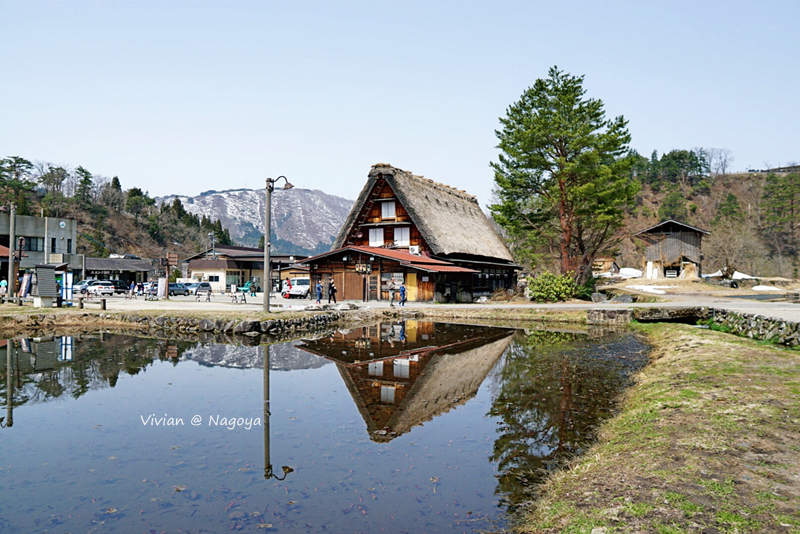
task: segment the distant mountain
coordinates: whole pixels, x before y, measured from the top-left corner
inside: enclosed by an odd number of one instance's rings
[[[311,254],[328,251],[354,202],[337,196],[327,194],[321,191],[295,188],[290,190],[275,190],[272,196],[272,218],[271,231],[274,253]],[[187,211],[200,216],[206,215],[213,220],[219,219],[224,227],[228,229],[234,241],[245,246],[257,246],[265,225],[265,190],[239,189],[223,191],[206,191],[194,197],[175,195],[156,198],[158,206],[164,202],[171,202],[176,198],[180,199]]]
[[[236,368],[263,368],[263,347],[257,347],[217,344],[198,344],[192,348],[186,350],[182,356],[186,359],[196,361],[203,365]],[[270,370],[285,371],[307,369],[315,369],[330,363],[330,361],[296,348],[294,343],[285,343],[270,345]]]

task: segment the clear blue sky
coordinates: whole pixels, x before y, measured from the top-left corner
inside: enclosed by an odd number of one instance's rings
[[[284,174],[296,185],[355,199],[372,164],[382,161],[475,194],[484,206],[489,202],[494,179],[488,164],[497,156],[495,131],[507,107],[554,64],[572,74],[583,74],[588,95],[605,101],[608,116],[625,115],[633,137],[632,146],[645,155],[677,148],[724,147],[733,150],[735,170],[800,161],[800,30],[800,2],[667,1],[525,2],[481,1],[425,2],[129,1],[5,1],[0,3],[0,154],[83,167],[98,175],[119,176],[124,188],[138,186],[154,195],[198,193],[205,190],[263,186],[265,178]]]

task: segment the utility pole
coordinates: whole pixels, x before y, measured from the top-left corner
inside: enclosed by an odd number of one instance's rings
[[[15,258],[15,244],[16,240],[15,231],[16,205],[12,203],[10,208],[9,223],[9,252],[8,275],[7,302],[13,302],[15,299],[16,284],[14,264]]]

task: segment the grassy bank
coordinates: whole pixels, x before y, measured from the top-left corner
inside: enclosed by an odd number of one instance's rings
[[[652,363],[642,371],[623,400],[620,413],[603,425],[597,444],[569,468],[554,475],[543,486],[540,499],[533,503],[516,529],[520,532],[656,532],[661,533],[698,532],[800,532],[800,353],[760,344],[726,334],[679,325],[637,325],[653,344]]]
[[[517,307],[477,308],[455,308],[444,305],[440,307],[426,307],[415,310],[418,314],[427,319],[434,320],[453,320],[457,319],[475,321],[483,320],[488,321],[516,321],[577,324],[586,324],[586,310],[556,309],[540,309],[528,307]]]

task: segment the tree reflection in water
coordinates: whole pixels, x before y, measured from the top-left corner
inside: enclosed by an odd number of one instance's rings
[[[78,337],[58,336],[33,340],[29,339],[8,339],[0,343],[0,397],[7,397],[9,384],[13,389],[13,406],[51,401],[67,395],[73,398],[79,398],[90,391],[115,386],[120,374],[135,375],[146,370],[154,361],[169,360],[176,365],[184,351],[193,345],[187,342],[162,340],[119,335],[92,334]]]
[[[498,484],[496,490],[502,504],[511,511],[535,496],[536,486],[546,474],[572,456],[581,453],[594,438],[597,426],[615,410],[619,393],[630,383],[631,372],[640,369],[647,361],[646,346],[631,335],[616,336],[606,342],[588,341],[585,335],[565,332],[536,331],[517,336],[506,352],[504,364],[495,378],[493,399],[489,415],[500,418],[491,460],[498,463]]]

